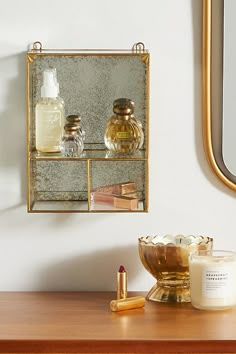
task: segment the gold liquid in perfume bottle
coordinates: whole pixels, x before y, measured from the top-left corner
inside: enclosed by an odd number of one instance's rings
[[[109,120],[107,124],[105,133],[104,138],[107,149],[115,153],[122,154],[132,154],[139,150],[143,146],[144,136],[142,126],[140,122],[133,116],[134,104],[132,100],[124,98],[114,100],[113,107],[113,111],[115,114]]]
[[[60,144],[63,133],[64,121],[64,108],[62,104],[57,99],[49,98],[42,98],[36,106],[36,150],[40,152],[60,152]]]

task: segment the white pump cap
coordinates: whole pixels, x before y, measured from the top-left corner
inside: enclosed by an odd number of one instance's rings
[[[55,83],[55,74],[53,69],[45,69],[43,73],[43,84],[41,88],[41,97],[47,97],[56,98],[58,95],[58,85],[56,81]]]
[[[57,92],[59,96],[59,84],[57,80],[57,72],[56,68],[53,68],[51,69],[53,72],[55,83],[57,87]]]

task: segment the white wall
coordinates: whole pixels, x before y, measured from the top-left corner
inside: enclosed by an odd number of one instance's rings
[[[203,150],[201,121],[201,0],[195,0],[120,0],[116,2],[109,0],[68,0],[64,2],[42,0],[38,2],[9,0],[0,2],[0,190],[0,290],[111,290],[115,288],[116,270],[123,263],[129,271],[129,290],[148,290],[155,280],[144,270],[140,262],[137,249],[137,238],[141,235],[174,233],[212,235],[215,239],[215,248],[236,249],[236,195],[221,184],[209,169]],[[130,48],[136,41],[143,41],[151,53],[151,78],[150,201],[149,214],[26,214],[26,166],[25,69],[25,52],[29,44],[39,39],[45,47]]]

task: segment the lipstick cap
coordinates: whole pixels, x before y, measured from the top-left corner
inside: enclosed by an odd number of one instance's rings
[[[110,307],[113,312],[116,312],[126,310],[135,309],[144,307],[145,303],[145,298],[141,296],[135,296],[137,297],[132,297],[124,299],[114,300],[113,299],[110,303]]]

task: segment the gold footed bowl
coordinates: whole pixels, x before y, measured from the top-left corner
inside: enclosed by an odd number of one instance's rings
[[[162,302],[168,302],[177,303],[190,302],[190,290],[189,267],[189,253],[201,250],[212,250],[213,244],[213,238],[209,237],[188,235],[190,236],[179,235],[175,236],[169,235],[164,236],[146,236],[138,238],[139,254],[140,258],[146,270],[154,276],[158,282],[151,288],[146,297],[147,300]]]

